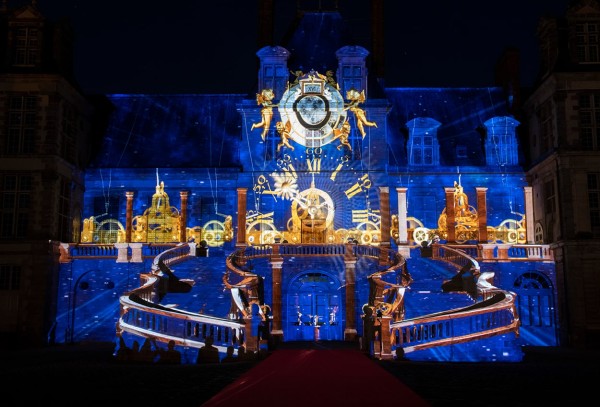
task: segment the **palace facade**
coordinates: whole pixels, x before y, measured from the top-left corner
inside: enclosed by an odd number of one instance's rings
[[[446,360],[519,360],[522,345],[597,347],[596,296],[600,282],[596,274],[599,218],[598,144],[594,111],[597,57],[590,39],[600,7],[596,1],[573,2],[565,17],[541,20],[539,34],[545,54],[538,82],[523,104],[515,75],[516,53],[508,52],[497,68],[498,83],[486,88],[386,88],[381,77],[381,37],[368,44],[355,43],[334,2],[317,9],[300,9],[293,34],[282,44],[267,43],[258,49],[257,85],[254,94],[120,94],[89,97],[81,93],[72,74],[72,34],[67,24],[46,22],[35,4],[2,12],[2,25],[7,41],[0,76],[2,210],[0,252],[3,339],[26,345],[111,340],[124,334],[129,341],[150,337],[188,349],[198,349],[209,335],[223,352],[229,344],[257,349],[288,340],[355,340],[379,357],[388,358],[399,349],[416,358]],[[373,25],[383,23],[383,8],[371,8]],[[270,23],[265,12],[260,26]]]

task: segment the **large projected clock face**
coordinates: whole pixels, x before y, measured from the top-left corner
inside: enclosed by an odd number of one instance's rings
[[[290,138],[297,143],[307,147],[316,148],[330,143],[335,139],[334,130],[339,130],[346,119],[346,111],[344,107],[344,101],[342,96],[335,86],[327,82],[317,75],[307,75],[284,93],[279,104],[279,112],[283,123],[290,123]]]
[[[310,94],[306,95],[303,95],[294,102],[294,111],[296,112],[296,116],[301,125],[306,129],[317,130],[325,126],[329,117],[330,117],[329,104],[327,99],[321,95],[315,95]]]

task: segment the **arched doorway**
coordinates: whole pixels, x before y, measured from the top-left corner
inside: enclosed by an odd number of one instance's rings
[[[551,281],[546,275],[538,271],[532,270],[521,274],[516,279],[514,283],[513,290],[517,295],[517,310],[520,320],[520,335],[533,345],[546,346],[555,346],[559,344],[559,335],[556,323],[554,296],[554,292]],[[534,337],[528,332],[533,329],[536,332]]]
[[[307,340],[343,340],[341,315],[343,315],[342,295],[339,289],[341,283],[335,278],[322,272],[312,271],[298,275],[288,286],[285,338],[290,341]]]

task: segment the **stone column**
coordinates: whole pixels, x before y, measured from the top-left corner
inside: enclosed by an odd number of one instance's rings
[[[119,263],[125,263],[129,262],[128,256],[128,252],[129,244],[127,243],[115,243],[114,246],[117,250],[117,258],[116,262]]]
[[[60,243],[59,250],[60,255],[59,258],[59,262],[62,263],[68,263],[72,261],[69,250],[69,243]]]
[[[407,188],[396,188],[398,200],[398,204],[399,240],[399,244],[404,244],[408,243],[407,222]]]
[[[535,232],[534,219],[533,204],[532,187],[526,186],[524,189],[525,204],[526,234],[526,238],[527,244],[535,244]]]
[[[451,187],[445,187],[446,209],[447,243],[456,243],[455,226],[456,221],[455,214],[455,195],[454,197],[455,188]]]
[[[187,213],[188,195],[188,191],[180,191],[181,206],[180,227],[180,231],[179,242],[187,242]]]
[[[344,260],[345,266],[345,296],[346,294],[345,310],[346,324],[344,332],[344,341],[355,341],[357,335],[355,309],[356,307],[355,290],[356,270],[355,272],[356,262],[356,258],[354,257],[353,246],[352,244],[346,244],[345,247],[346,251]]]
[[[391,350],[391,334],[390,330],[391,316],[384,316],[380,318],[380,351],[379,358],[382,360],[392,360],[393,356]]]
[[[407,188],[396,187],[398,206],[398,229],[399,233],[398,244],[398,250],[401,255],[406,258],[410,258],[410,249],[408,245],[409,241],[408,237],[407,214]]]
[[[129,243],[129,246],[131,250],[131,259],[130,261],[134,263],[143,263],[143,244],[141,243]]]
[[[274,345],[283,341],[282,318],[282,271],[283,259],[279,254],[278,245],[273,245],[273,252],[270,261],[272,269],[272,328],[270,333],[273,338]]]
[[[244,318],[245,330],[245,342],[246,352],[249,357],[256,358],[259,351],[260,344],[258,337],[258,330],[260,318],[255,310],[255,305],[253,304],[252,308],[252,312]]]
[[[238,224],[236,242],[236,247],[246,247],[246,218],[247,196],[247,188],[237,188],[238,207],[237,210],[237,222]]]
[[[478,227],[478,243],[487,243],[488,239],[487,226],[487,209],[486,194],[487,188],[483,187],[476,187],[477,201]]]
[[[388,258],[390,245],[390,229],[391,219],[389,193],[389,187],[379,187],[380,214],[381,218],[380,225],[380,233],[381,237],[380,242],[380,256],[379,260],[380,264],[384,264],[388,262]]]
[[[128,191],[126,194],[126,200],[127,198],[126,205],[126,242],[129,243],[131,242],[133,213],[133,202],[134,192]]]

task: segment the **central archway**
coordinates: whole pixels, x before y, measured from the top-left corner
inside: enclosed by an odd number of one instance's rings
[[[342,295],[339,289],[340,283],[336,278],[320,271],[310,271],[296,276],[289,284],[286,299],[286,330],[285,338],[290,341],[317,340],[343,340],[342,327],[343,303]]]

